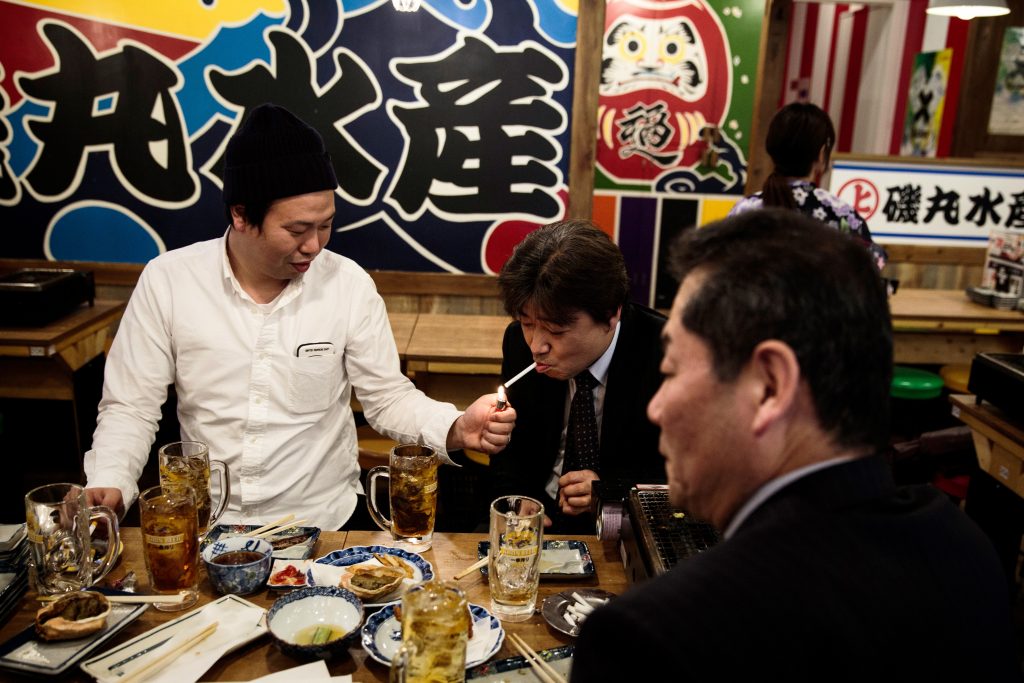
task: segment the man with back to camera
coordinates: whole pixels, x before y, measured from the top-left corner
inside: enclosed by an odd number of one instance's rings
[[[165,253],[147,264],[132,295],[109,356],[93,447],[85,456],[89,502],[122,510],[138,496],[137,482],[148,457],[169,383],[176,386],[182,439],[207,442],[211,458],[225,461],[231,469],[231,497],[223,522],[267,522],[292,513],[321,528],[337,529],[360,509],[356,429],[349,399],[354,388],[370,426],[400,442],[417,442],[442,450],[467,447],[493,453],[505,446],[514,425],[515,411],[494,412],[495,395],[482,396],[462,414],[454,406],[429,399],[402,374],[385,307],[369,275],[349,259],[325,249],[335,213],[336,174],[319,133],[283,108],[265,103],[252,111],[227,145],[223,192],[230,225],[222,237]]]
[[[515,318],[504,334],[502,376],[507,381],[535,361],[538,367],[508,387],[508,401],[518,409],[516,438],[500,456],[492,457],[489,473],[493,495],[525,494],[544,502],[552,533],[595,533],[593,480],[620,491],[632,483],[664,481],[664,469],[657,448],[658,431],[646,418],[644,409],[659,384],[660,332],[665,318],[653,310],[627,301],[628,277],[621,252],[608,236],[589,221],[571,220],[548,225],[529,234],[517,247],[499,275],[498,282],[506,311]],[[591,417],[590,435],[574,435],[572,412],[583,372],[590,384],[590,400],[576,404]],[[587,440],[589,450],[575,447]]]
[[[725,531],[723,542],[599,608],[584,622],[574,655],[572,681],[621,680],[671,676],[691,680],[866,681],[878,680],[957,681],[1020,680],[1004,579],[991,542],[940,492],[929,486],[896,488],[880,450],[888,439],[888,393],[892,364],[892,331],[884,287],[865,249],[847,236],[791,211],[752,211],[685,234],[674,257],[681,283],[665,328],[664,380],[647,411],[660,428],[671,503]]]

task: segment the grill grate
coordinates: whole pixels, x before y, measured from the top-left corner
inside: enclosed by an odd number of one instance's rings
[[[718,542],[720,536],[710,524],[697,520],[669,505],[667,489],[661,488],[631,490],[629,501],[631,520],[642,553],[647,556],[653,574],[657,575],[669,570],[680,561],[708,549]]]

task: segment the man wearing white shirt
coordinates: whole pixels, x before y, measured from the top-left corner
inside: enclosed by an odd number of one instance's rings
[[[596,610],[584,623],[574,654],[572,681],[644,679],[807,681],[909,681],[1020,680],[1005,580],[992,545],[977,527],[940,492],[929,486],[897,488],[881,451],[888,439],[888,395],[892,366],[892,332],[884,285],[865,250],[846,236],[792,211],[752,211],[685,234],[674,257],[681,283],[664,331],[663,384],[648,406],[649,418],[660,427],[671,503],[725,531],[722,542]]]
[[[488,471],[493,495],[521,494],[537,498],[544,504],[550,533],[595,533],[594,481],[600,481],[606,493],[624,493],[631,484],[664,482],[663,462],[657,451],[658,429],[647,420],[644,407],[659,385],[660,333],[665,316],[628,300],[629,283],[622,252],[608,236],[588,220],[569,220],[545,226],[529,234],[517,247],[497,279],[506,311],[517,320],[506,328],[503,343],[503,377],[507,380],[535,361],[537,367],[508,388],[509,401],[518,411],[516,438],[499,456],[493,457]]]
[[[88,501],[122,510],[138,496],[137,481],[148,458],[168,385],[175,384],[182,439],[207,442],[211,458],[227,462],[231,472],[231,498],[223,522],[268,522],[291,512],[318,527],[337,529],[349,519],[360,500],[355,422],[350,403],[354,390],[372,427],[401,442],[419,442],[442,451],[466,447],[492,453],[507,445],[515,419],[514,411],[494,412],[495,395],[482,396],[464,413],[424,396],[402,373],[385,306],[368,274],[346,257],[325,250],[335,212],[336,175],[319,134],[285,109],[267,103],[254,109],[227,145],[223,196],[231,223],[224,236],[165,253],[145,266],[110,351],[93,447],[85,456]]]

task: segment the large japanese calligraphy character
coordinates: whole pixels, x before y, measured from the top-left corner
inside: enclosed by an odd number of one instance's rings
[[[1024,192],[1012,194],[1011,196],[1013,200],[1009,207],[1009,214],[1004,224],[1008,228],[1024,228]]]
[[[250,109],[265,102],[272,102],[288,109],[321,132],[335,168],[341,194],[354,203],[366,205],[374,200],[385,169],[344,130],[344,125],[379,105],[381,101],[379,86],[364,63],[348,50],[340,48],[333,53],[338,67],[335,78],[322,88],[317,87],[314,58],[304,43],[288,30],[277,29],[267,32],[272,49],[273,72],[264,65],[257,63],[245,70],[229,74],[213,69],[210,74],[211,83],[218,94],[229,102],[244,107],[245,111],[237,120],[242,121]],[[219,171],[223,164],[219,159],[210,166]]]
[[[732,64],[725,32],[715,12],[702,0],[677,0],[656,4],[635,0],[608,3],[604,40],[599,105],[597,164],[606,175],[619,182],[651,181],[676,176],[692,190],[704,179],[717,177],[721,189],[736,188],[743,171],[742,154],[722,127],[732,93]],[[701,134],[708,126],[721,131],[722,155],[704,155],[708,145]],[[707,166],[709,158],[715,161],[715,167]]]
[[[14,205],[20,197],[20,187],[16,178],[13,174],[8,163],[9,153],[6,148],[11,139],[11,129],[9,124],[4,118],[0,118],[0,205]],[[0,87],[0,112],[6,112],[9,101],[5,92]],[[0,80],[4,79],[4,70],[0,64]]]
[[[972,207],[965,217],[965,220],[974,222],[979,227],[984,227],[989,218],[995,224],[999,223],[1001,219],[995,208],[1004,201],[1003,195],[1000,191],[996,197],[992,197],[989,187],[985,186],[981,195],[969,195],[969,197],[972,203]]]
[[[418,218],[430,205],[436,214],[449,218],[501,216],[549,220],[560,215],[561,207],[556,195],[563,181],[557,164],[563,153],[554,136],[565,130],[566,112],[549,95],[568,82],[563,64],[536,44],[528,42],[515,47],[497,48],[485,39],[468,36],[453,49],[431,61],[396,60],[393,68],[400,78],[415,86],[418,102],[413,104],[391,103],[389,112],[402,128],[407,145],[387,199],[408,219]]]
[[[950,225],[957,225],[959,221],[959,193],[955,191],[944,192],[939,186],[935,186],[935,193],[927,198],[929,203],[923,221],[926,224],[930,223],[937,214],[941,212],[946,223]]]
[[[19,89],[28,97],[50,106],[50,115],[43,119],[26,117],[28,128],[41,147],[23,179],[35,196],[54,201],[67,197],[77,189],[84,175],[87,158],[92,151],[108,151],[111,165],[120,182],[141,200],[171,207],[192,201],[199,193],[198,181],[191,167],[191,151],[186,143],[181,114],[172,92],[181,86],[181,77],[174,66],[146,47],[122,40],[117,49],[98,55],[77,31],[63,23],[47,21],[39,25],[55,59],[54,67],[38,74],[20,74],[16,79]]]
[[[921,186],[908,184],[903,186],[893,186],[887,188],[888,196],[883,211],[889,221],[895,223],[917,223],[921,197]]]

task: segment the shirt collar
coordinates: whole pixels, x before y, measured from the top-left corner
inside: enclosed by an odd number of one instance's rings
[[[603,386],[606,384],[608,374],[611,361],[618,339],[621,321],[617,321],[613,339],[604,353],[588,368],[592,376]]]
[[[723,538],[730,538],[751,514],[775,493],[792,483],[816,471],[847,462],[853,460],[856,456],[843,456],[815,463],[793,470],[762,485],[741,507],[729,523],[723,534]]]
[[[251,296],[243,289],[233,271],[228,254],[228,236],[233,228],[229,225],[222,238],[223,243],[221,251],[222,271],[222,277],[229,282],[234,291],[244,300],[256,305]],[[285,288],[272,302],[274,309],[291,301],[302,291],[303,273],[288,282]]]

